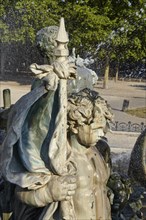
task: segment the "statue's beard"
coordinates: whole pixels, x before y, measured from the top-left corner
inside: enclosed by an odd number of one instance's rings
[[[80,144],[85,146],[87,148],[93,146],[95,146],[98,140],[102,139],[100,138],[104,136],[104,133],[102,128],[96,129],[92,130],[94,129],[91,129],[91,127],[87,125],[85,127],[85,125],[82,127],[78,128],[78,130],[77,139]]]

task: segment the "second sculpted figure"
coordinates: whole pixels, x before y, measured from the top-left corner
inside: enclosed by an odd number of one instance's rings
[[[68,173],[63,176],[56,175],[55,171],[51,165],[47,164],[48,169],[48,174],[43,174],[43,169],[41,175],[42,179],[47,175],[48,180],[42,187],[39,181],[33,189],[23,188],[19,186],[16,187],[15,196],[16,194],[16,202],[14,210],[15,219],[31,219],[31,215],[35,219],[81,219],[111,219],[110,206],[106,184],[110,175],[110,167],[105,162],[95,146],[97,141],[103,136],[108,122],[113,117],[109,110],[105,101],[94,92],[90,90],[84,90],[76,94],[73,94],[68,100],[68,136],[67,151],[67,159],[66,164],[68,168]],[[47,162],[48,154],[44,155],[42,151],[42,158]],[[36,123],[36,115],[31,117],[32,123]],[[35,178],[35,173],[29,173],[30,178]],[[67,202],[71,203],[70,210],[67,210],[68,206]],[[28,161],[32,164],[34,161]],[[32,153],[30,151],[30,159]],[[40,139],[40,134],[37,135]],[[41,127],[37,129],[40,131]],[[39,150],[44,151],[43,148]],[[37,146],[37,152],[39,146]]]

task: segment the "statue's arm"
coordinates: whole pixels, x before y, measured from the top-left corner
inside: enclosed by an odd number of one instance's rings
[[[37,207],[43,207],[54,201],[70,200],[68,199],[70,199],[72,195],[74,195],[76,187],[76,178],[73,176],[62,176],[52,175],[52,176],[49,182],[45,185],[38,189],[34,190],[29,190],[25,188],[26,189],[17,186],[16,189],[15,193],[18,199],[22,202],[29,205]]]

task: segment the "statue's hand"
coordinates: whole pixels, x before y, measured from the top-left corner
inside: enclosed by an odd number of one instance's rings
[[[77,75],[76,69],[77,67],[76,68],[75,63],[69,63],[69,79],[76,79]]]
[[[47,74],[53,71],[53,67],[50,65],[39,65],[35,63],[34,63],[30,65],[30,70],[37,76],[35,77],[42,79],[40,78],[47,76],[45,75],[49,75]]]
[[[57,74],[53,72],[53,66],[49,65],[38,65],[35,63],[34,63],[30,65],[30,69],[36,76],[36,78],[38,78],[42,80],[45,86],[46,90],[54,90],[54,92],[57,88],[58,84],[58,78]]]
[[[74,63],[68,63],[68,60],[65,60],[65,61],[61,63],[56,61],[53,63],[54,71],[60,79],[68,79],[72,78],[75,79],[76,77],[76,67]]]
[[[71,197],[75,194],[75,190],[77,186],[76,184],[76,180],[75,176],[67,175],[69,176],[61,176],[63,177],[57,176],[52,176],[52,177],[48,184],[49,190],[50,193],[53,199],[53,201],[57,201],[70,200]]]
[[[53,72],[49,74],[42,78],[42,80],[44,83],[46,90],[49,90],[47,91],[51,90],[55,91],[57,89],[58,83],[58,76]]]

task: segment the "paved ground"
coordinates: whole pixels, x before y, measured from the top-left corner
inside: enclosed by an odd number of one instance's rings
[[[126,99],[130,100],[129,104],[129,108],[143,107],[146,106],[146,83],[144,82],[131,82],[119,81],[116,83],[112,80],[113,81],[109,81],[109,88],[105,90],[105,89],[102,88],[102,83],[100,80],[98,83],[95,87],[95,88],[103,98],[105,98],[111,106],[115,116],[115,120],[128,122],[130,119],[133,123],[136,122],[140,122],[144,121],[146,124],[146,119],[144,120],[140,118],[132,116],[129,115],[121,111],[122,110],[123,100]],[[0,84],[0,107],[3,106],[2,92],[4,88],[5,89],[9,88],[11,91],[11,95],[12,103],[14,103],[23,95],[27,93],[30,89],[30,85],[25,85],[15,82],[5,81],[1,81]]]
[[[1,81],[0,84],[0,107],[3,107],[3,90],[6,89],[10,89],[11,91],[11,100],[12,104],[13,104],[21,97],[25,94],[30,91],[30,85],[24,85],[16,82],[6,81]]]
[[[146,83],[144,82],[133,82],[119,81],[115,83],[113,80],[109,82],[108,90],[107,88],[106,90],[102,88],[102,82],[99,81],[95,88],[103,98],[105,98],[111,106],[113,112],[115,116],[115,121],[126,122],[130,121],[133,123],[139,123],[144,122],[146,126],[146,119],[133,116],[130,115],[122,111],[123,101],[125,99],[129,100],[129,108],[135,108],[142,107],[146,106]],[[108,141],[112,151],[117,153],[124,152],[128,152],[130,153],[134,145],[136,140],[139,135],[139,133],[130,133],[118,132],[114,132],[112,133],[108,133],[107,135]]]
[[[146,120],[146,119],[142,119],[134,116],[129,115],[126,113],[122,112],[123,101],[124,99],[129,100],[129,108],[135,108],[142,107],[146,106],[146,83],[144,82],[131,82],[119,81],[116,83],[113,81],[109,81],[109,86],[106,90],[102,88],[102,82],[99,82],[95,88],[99,93],[100,95],[106,99],[111,106],[115,116],[115,121],[124,121],[126,122],[131,121],[134,123],[136,123],[145,122],[146,125]]]
[[[144,82],[131,82],[119,81],[115,83],[113,80],[109,82],[108,90],[107,88],[106,90],[102,88],[102,83],[100,80],[98,83],[95,87],[96,91],[98,91],[101,96],[106,99],[111,106],[114,114],[115,116],[115,121],[126,122],[130,121],[133,123],[139,123],[144,122],[146,125],[146,119],[139,118],[134,116],[132,116],[121,111],[122,110],[123,100],[127,98],[130,102],[129,108],[143,107],[146,106],[146,83]],[[121,132],[115,133],[108,133],[107,136],[109,143],[113,152],[120,152],[131,151],[132,148],[139,134],[140,133],[125,133]],[[11,89],[11,93],[12,103],[14,103],[23,95],[27,93],[30,89],[30,85],[25,85],[15,82],[5,81],[1,81],[0,86],[0,107],[3,106],[2,95],[2,93],[3,89],[7,89],[7,88]]]

